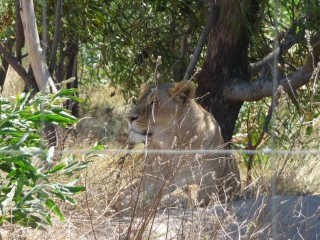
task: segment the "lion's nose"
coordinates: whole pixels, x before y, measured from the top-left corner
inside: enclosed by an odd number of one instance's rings
[[[130,124],[131,123],[139,118],[137,117],[139,116],[128,116],[128,120]]]

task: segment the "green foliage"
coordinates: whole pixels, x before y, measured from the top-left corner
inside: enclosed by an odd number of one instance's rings
[[[88,24],[96,25],[100,30],[95,35],[90,33],[94,40],[85,44],[82,53],[82,59],[87,71],[88,80],[97,79],[102,82],[106,81],[115,85],[122,89],[125,97],[129,98],[136,95],[139,87],[142,82],[154,82],[155,78],[154,74],[157,56],[162,56],[162,64],[158,70],[161,75],[161,81],[169,81],[173,79],[177,81],[181,80],[183,76],[179,71],[184,72],[190,57],[193,52],[204,24],[205,20],[201,14],[201,10],[206,8],[206,5],[201,5],[199,1],[165,1],[161,0],[145,1],[128,1],[118,0],[104,4],[102,8],[100,2],[95,6],[93,1],[91,7],[95,8],[88,12],[91,17],[88,21]],[[186,34],[188,43],[184,55],[179,53],[181,46],[181,39]]]
[[[280,90],[277,98],[275,111],[272,114],[272,120],[267,120],[268,111],[271,104],[271,98],[266,98],[257,102],[247,102],[243,104],[236,126],[235,137],[237,147],[251,150],[269,148],[287,150],[294,150],[317,149],[319,145],[314,143],[320,141],[314,136],[319,136],[319,100],[317,100],[319,93],[319,89],[315,83],[318,81],[317,73],[319,68],[311,79],[310,84],[299,89],[296,94],[295,99],[298,103],[294,104],[291,98]],[[276,45],[281,45],[285,40],[285,34],[289,34],[290,39],[296,43],[287,51],[283,51],[277,65],[279,76],[282,77],[295,71],[303,65],[307,55],[314,44],[317,40],[319,32],[318,27],[320,23],[319,12],[319,2],[315,1],[293,1],[281,0],[276,10],[275,1],[265,1],[261,2],[259,15],[255,17],[258,19],[253,27],[252,25],[250,44],[248,55],[251,64],[258,61],[273,51]],[[254,81],[259,78],[264,77],[272,77],[273,71],[273,61],[270,61],[263,70],[252,74],[250,80]],[[269,155],[257,155],[253,155],[253,165],[258,168],[266,166],[269,167]],[[244,163],[248,167],[249,156],[244,154]],[[266,128],[266,121],[270,121]],[[257,143],[262,136],[262,140],[257,144]],[[275,26],[278,27],[276,32]]]
[[[74,45],[80,48],[80,65],[78,74],[84,89],[87,83],[101,84],[108,83],[121,90],[125,97],[129,99],[137,95],[139,85],[143,82],[154,82],[156,60],[158,56],[162,56],[162,65],[157,69],[161,76],[161,81],[179,81],[185,70],[206,21],[207,1],[189,0],[171,0],[127,1],[123,0],[105,1],[90,0],[85,1],[65,0],[63,4],[63,11],[59,49],[56,62],[60,65],[68,65]],[[257,1],[260,7],[248,20],[248,27],[251,32],[248,54],[248,62],[253,63],[258,61],[274,50],[275,44],[283,44],[285,33],[289,33],[296,43],[287,51],[283,51],[278,65],[279,75],[284,76],[293,72],[303,65],[306,56],[319,34],[320,16],[320,5],[318,0],[303,1],[295,0],[279,0],[278,13],[276,17],[276,2],[271,0]],[[318,134],[317,122],[319,121],[319,94],[316,89],[318,78],[314,78],[311,82],[315,85],[300,89],[297,96],[300,108],[295,107],[287,96],[282,95],[277,106],[277,112],[273,113],[273,127],[276,131],[274,147],[288,149],[294,147],[292,140],[302,143],[301,148],[308,148],[313,138],[306,138]],[[269,146],[269,134],[265,132],[261,142],[259,142],[265,125],[265,118],[268,113],[270,98],[259,102],[243,104],[235,131],[238,147],[249,148],[253,146],[257,149]],[[59,103],[55,109],[44,109],[32,110],[32,115],[25,121],[30,121],[36,129],[41,126],[42,122],[53,123],[65,126],[72,123],[73,119],[68,118],[68,113],[61,109]],[[0,4],[0,39],[1,43],[14,38],[14,2],[6,0]],[[46,6],[48,39],[48,50],[47,56],[50,60],[50,49],[55,30],[56,12],[56,1],[35,2],[37,20],[40,23],[44,2]],[[2,130],[4,134],[13,140],[17,146],[12,144],[17,150],[26,140],[41,145],[31,127],[29,132],[18,132],[13,128],[8,127]],[[262,76],[270,77],[272,73],[272,62],[269,62],[264,70],[251,75],[251,82]],[[230,3],[242,12],[242,1],[226,1],[226,7]],[[258,164],[267,162],[267,157],[254,156],[254,161]],[[183,54],[181,53],[183,38],[186,38],[187,46]],[[45,29],[38,23],[41,36]],[[274,27],[278,26],[277,33]]]
[[[276,10],[275,1],[264,1],[260,6],[261,9],[258,18],[257,23],[253,26],[250,46],[248,54],[250,61],[253,62],[257,61],[265,56],[274,50],[275,44],[281,44],[284,40],[285,34],[288,33],[297,44],[290,51],[285,53],[279,61],[281,66],[280,70],[282,75],[290,73],[302,65],[309,48],[308,44],[316,42],[318,31],[318,27],[320,23],[320,4],[316,1],[296,1],[280,0],[277,10],[277,24],[276,22]],[[306,37],[306,31],[309,33],[310,37]],[[253,78],[257,78],[254,74]],[[274,28],[277,25],[277,30]]]
[[[51,213],[55,214],[62,221],[64,221],[64,217],[58,206],[60,200],[73,204],[76,203],[72,196],[83,191],[84,187],[76,185],[77,177],[70,179],[77,172],[87,166],[87,161],[80,162],[75,160],[72,156],[68,156],[58,161],[59,157],[54,154],[54,147],[46,149],[41,138],[44,124],[50,123],[63,127],[77,123],[77,119],[72,116],[69,112],[62,107],[64,102],[74,94],[76,90],[62,90],[56,94],[51,94],[44,96],[38,94],[32,98],[30,93],[18,95],[12,102],[5,98],[0,97],[0,201],[0,226],[6,222],[18,224],[34,228],[43,228],[48,224],[52,225]]]
[[[184,72],[195,47],[205,22],[205,13],[208,7],[206,1],[188,0],[175,0],[165,1],[161,0],[141,1],[127,1],[123,0],[109,1],[99,1],[95,0],[83,1],[68,0],[62,2],[63,14],[61,19],[62,23],[60,29],[59,46],[55,62],[61,64],[53,68],[51,75],[56,76],[59,81],[68,77],[59,75],[65,75],[76,48],[81,50],[80,61],[82,65],[81,84],[94,82],[98,83],[105,82],[111,83],[120,88],[127,98],[135,95],[141,82],[154,81],[154,70],[157,57],[162,56],[163,63],[159,69],[162,81],[181,80]],[[56,22],[56,8],[57,1],[34,1],[35,11],[38,22],[38,29],[40,36],[46,36],[47,42],[42,46],[46,46],[47,63],[49,67],[52,54],[52,45]],[[14,3],[5,0],[3,12],[9,17],[7,22],[2,29],[0,20],[0,32],[1,42],[9,38],[14,39],[15,30]],[[188,36],[186,47],[181,53],[181,41],[184,36]],[[45,20],[40,17],[46,15]],[[45,25],[39,23],[46,23]]]
[[[11,28],[11,22],[13,21],[14,15],[13,8],[14,10],[14,1],[5,0],[1,0],[0,3],[0,39],[3,44],[4,39],[5,40],[9,40],[7,39],[11,38],[14,33],[14,29]]]
[[[296,150],[319,149],[320,123],[320,104],[320,94],[319,89],[315,89],[310,87],[306,87],[299,90],[299,94],[298,105],[294,105],[289,97],[285,93],[278,96],[276,108],[272,115],[273,119],[266,125],[267,114],[272,100],[268,98],[258,102],[246,102],[242,107],[236,127],[237,134],[235,136],[237,148],[241,148],[253,150],[267,148],[286,150]],[[257,168],[269,166],[269,159],[270,155],[256,154],[253,159],[253,165]],[[249,155],[244,155],[244,162],[247,167]],[[260,137],[262,137],[262,141],[257,144]],[[251,149],[250,146],[255,146],[255,148]],[[272,142],[269,141],[272,137]]]

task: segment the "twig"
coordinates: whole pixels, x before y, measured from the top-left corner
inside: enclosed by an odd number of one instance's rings
[[[117,179],[119,179],[124,165],[124,163],[128,155],[130,155],[131,150],[134,148],[135,144],[133,143],[128,143],[127,148],[129,150],[124,156],[120,157],[120,159],[118,161],[118,168],[120,165],[120,169],[117,175]]]
[[[56,57],[59,41],[61,33],[61,28],[62,10],[62,2],[61,0],[57,0],[56,15],[56,21],[54,36],[53,44],[52,49],[51,59],[49,69],[49,70],[52,75],[55,69],[56,61]]]
[[[89,217],[92,231],[94,236],[94,239],[97,240],[97,239],[94,228],[93,223],[92,216],[89,205],[87,191],[87,171],[86,174],[84,181],[85,181],[85,190],[86,188],[85,193],[86,204],[88,211]]]
[[[38,90],[38,87],[27,72],[15,57],[6,50],[5,46],[1,43],[0,44],[0,52],[2,55],[6,60],[13,68],[25,82],[27,85],[32,87],[33,89]]]
[[[208,18],[207,24],[206,25],[203,31],[199,40],[196,48],[191,59],[184,76],[183,79],[184,80],[189,80],[194,69],[197,63],[203,48],[205,42],[211,30],[214,26],[215,25],[218,14],[218,10],[217,7],[213,7]]]
[[[298,32],[300,33],[295,33],[295,32],[297,25],[301,24],[303,20],[304,19],[301,19],[293,23],[289,30],[285,33],[284,41],[274,50],[257,62],[249,64],[249,71],[252,75],[253,74],[260,71],[263,66],[272,61],[275,57],[279,58],[282,54],[283,53],[291,48],[294,44],[298,43],[303,33],[303,31]]]

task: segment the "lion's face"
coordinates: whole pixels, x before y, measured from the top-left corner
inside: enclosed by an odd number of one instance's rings
[[[143,85],[142,90],[137,105],[129,112],[128,119],[130,133],[129,134],[129,140],[133,143],[146,142],[150,142],[161,147],[168,144],[168,140],[173,140],[176,130],[183,115],[188,109],[189,103],[193,98],[195,91],[195,87],[193,83],[189,81],[181,81],[183,82],[175,83],[161,84],[154,87]]]
[[[188,189],[193,186],[195,187],[195,197],[198,202],[204,202],[204,204],[208,204],[213,193],[220,195],[223,200],[229,193],[224,189],[234,189],[238,188],[239,173],[236,163],[233,159],[225,159],[223,155],[205,154],[194,154],[190,153],[186,154],[186,149],[196,150],[203,149],[215,149],[220,147],[224,143],[221,134],[219,126],[211,114],[205,110],[193,100],[195,92],[195,87],[193,83],[189,81],[182,81],[178,83],[161,84],[154,87],[144,86],[137,104],[130,112],[128,116],[129,128],[129,142],[134,143],[144,142],[149,149],[174,149],[183,150],[185,154],[177,155],[160,154],[156,157],[151,157],[146,159],[146,163],[145,174],[142,181],[143,187],[150,196],[154,196],[154,190],[158,188],[160,182],[159,179],[165,179],[166,184],[171,184],[166,191],[171,192],[177,188],[182,188],[188,185]],[[225,180],[221,180],[229,178],[233,181]],[[230,178],[231,174],[235,176]]]

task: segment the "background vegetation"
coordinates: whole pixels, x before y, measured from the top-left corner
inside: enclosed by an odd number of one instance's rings
[[[64,218],[54,198],[74,204],[77,202],[69,195],[82,192],[85,187],[76,186],[77,179],[74,173],[82,169],[86,166],[87,162],[81,162],[77,161],[71,156],[65,157],[61,159],[55,154],[54,147],[47,149],[45,144],[42,139],[41,132],[46,124],[51,123],[64,127],[78,123],[76,118],[69,114],[61,105],[74,90],[63,90],[55,95],[42,96],[38,94],[33,97],[24,93],[17,95],[13,102],[1,97],[0,101],[1,111],[0,132],[1,136],[0,141],[0,168],[1,172],[0,179],[1,184],[0,193],[1,209],[0,226],[5,222],[14,223],[18,223],[24,226],[43,229],[46,224],[52,224],[51,213],[56,214],[64,222]]]
[[[30,92],[32,88],[24,78],[26,92],[16,96],[14,100],[1,97],[0,140],[1,224],[7,221],[35,227],[51,222],[50,213],[54,213],[63,221],[63,217],[56,203],[58,199],[75,204],[69,194],[84,190],[67,177],[60,178],[64,174],[75,176],[74,171],[82,169],[86,163],[74,160],[71,156],[53,155],[53,150],[43,141],[44,123],[69,128],[77,123],[76,116],[80,121],[77,126],[78,136],[70,135],[66,146],[60,138],[59,150],[79,148],[88,150],[96,142],[111,147],[125,146],[125,108],[135,101],[141,83],[180,81],[193,54],[206,23],[213,1],[192,0],[106,1],[58,1],[34,1],[37,24],[46,64],[60,92],[43,96]],[[247,6],[245,1],[216,1],[221,14],[218,20],[222,30],[232,28],[235,38],[246,39],[246,44],[237,46],[246,54],[246,73],[236,67],[216,70],[232,77],[243,77],[249,84],[263,78],[272,78],[276,68],[279,79],[288,77],[292,73],[299,70],[307,61],[307,55],[317,57],[312,48],[319,41],[320,5],[318,0],[247,1],[252,5]],[[314,65],[309,80],[303,86],[289,93],[280,88],[275,97],[266,97],[252,101],[238,102],[240,111],[236,118],[231,145],[233,149],[254,150],[269,148],[287,151],[319,150],[320,123],[319,65]],[[277,193],[303,194],[320,193],[320,183],[315,176],[319,167],[319,154],[294,154],[273,155],[263,154],[238,154],[238,160],[242,167],[243,179],[248,196],[271,192],[271,177],[277,184]],[[4,89],[9,68],[9,58],[18,65],[25,62],[25,72],[34,82],[34,77],[28,59],[27,49],[23,41],[24,34],[16,14],[18,1],[1,0],[0,5],[0,84]],[[207,85],[202,82],[203,68],[215,69],[216,65],[208,67],[206,56],[215,51],[207,44],[219,34],[210,34],[198,61],[194,79],[200,87]],[[107,174],[100,170],[104,165],[99,167],[100,176],[92,176],[97,186],[91,186],[82,179],[82,184],[93,191],[79,201],[92,203],[106,200],[96,197]],[[157,56],[161,56],[162,64],[156,69]],[[116,160],[113,156],[108,158],[112,164],[108,167],[113,168]],[[199,101],[204,98],[209,91],[198,95]],[[233,58],[233,53],[227,51],[226,58]],[[235,103],[221,99],[224,105]],[[230,46],[227,38],[222,48]],[[72,131],[63,131],[65,137]],[[227,15],[229,8],[235,11]],[[272,55],[268,61],[260,61]],[[17,155],[7,151],[19,151]],[[109,195],[106,202],[112,202]],[[280,53],[274,54],[278,47]],[[278,59],[275,65],[272,59]],[[213,59],[218,63],[223,60]],[[211,111],[212,106],[205,106]],[[277,167],[273,164],[276,159]]]

